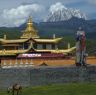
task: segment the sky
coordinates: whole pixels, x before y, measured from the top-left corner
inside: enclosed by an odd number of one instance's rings
[[[78,9],[82,12],[85,13],[88,19],[96,19],[96,0],[0,0],[0,27],[4,26],[11,27],[18,26],[25,22],[29,15],[33,16],[32,17],[32,20],[36,22],[37,21],[42,21],[47,15],[50,10],[50,9],[52,6],[58,4],[56,3],[60,3],[61,7],[63,6],[67,8],[71,8]]]

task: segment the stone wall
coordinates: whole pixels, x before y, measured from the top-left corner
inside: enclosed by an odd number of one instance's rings
[[[0,69],[0,88],[4,87],[2,88],[4,88],[9,86],[15,83],[19,83],[24,86],[33,86],[40,85],[53,84],[62,83],[77,82],[96,82],[96,67],[94,66],[90,66],[86,68],[82,67],[83,68],[79,67],[81,68],[77,67],[53,67],[55,68],[50,67],[46,67],[30,68],[22,68],[6,69]]]

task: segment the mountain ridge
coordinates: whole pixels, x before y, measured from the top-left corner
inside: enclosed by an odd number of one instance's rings
[[[86,13],[81,12],[79,9],[67,8],[59,3],[58,2],[55,6],[53,5],[49,10],[49,12],[47,16],[46,15],[46,19],[45,17],[43,21],[46,22],[50,22],[63,21],[71,19],[73,17],[81,18],[86,20],[87,18],[85,14]]]
[[[74,17],[69,20],[64,21],[52,22],[46,22],[34,23],[33,21],[33,26],[34,26],[37,31],[38,29],[38,34],[41,36],[51,37],[54,33],[55,34],[58,36],[75,35],[77,31],[79,28],[79,27],[83,27],[82,28],[86,33],[88,36],[88,37],[90,36],[92,38],[90,35],[92,34],[94,37],[93,33],[94,35],[96,32],[96,20],[89,20],[79,19],[75,17]],[[25,29],[26,25],[25,23],[23,24],[18,27],[0,27],[0,35],[5,35],[3,34],[8,32],[12,33],[10,32],[15,33],[13,34],[19,36],[23,33],[21,31]]]

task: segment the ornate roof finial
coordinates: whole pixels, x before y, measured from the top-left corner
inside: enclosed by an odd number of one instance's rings
[[[32,25],[32,18],[33,17],[29,16],[27,23],[31,23]]]
[[[37,31],[34,29],[31,16],[30,15],[27,22],[26,29],[24,31],[22,36],[20,37],[23,38],[27,38],[31,37],[34,38],[38,38],[40,36],[37,35]],[[31,35],[30,36],[30,34],[31,34]]]

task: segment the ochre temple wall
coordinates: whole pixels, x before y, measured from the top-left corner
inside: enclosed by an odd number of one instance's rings
[[[6,62],[6,65],[14,65],[12,66],[17,65],[19,66],[20,65],[26,65],[27,64],[28,65],[33,64],[34,66],[38,66],[42,64],[43,63],[47,64],[49,66],[68,66],[76,64],[75,63],[75,58],[70,58],[72,59],[7,59],[1,60],[1,64],[2,66],[5,65]],[[96,57],[88,57],[86,61],[87,64],[96,64]],[[17,63],[17,64],[16,65],[16,63]]]

